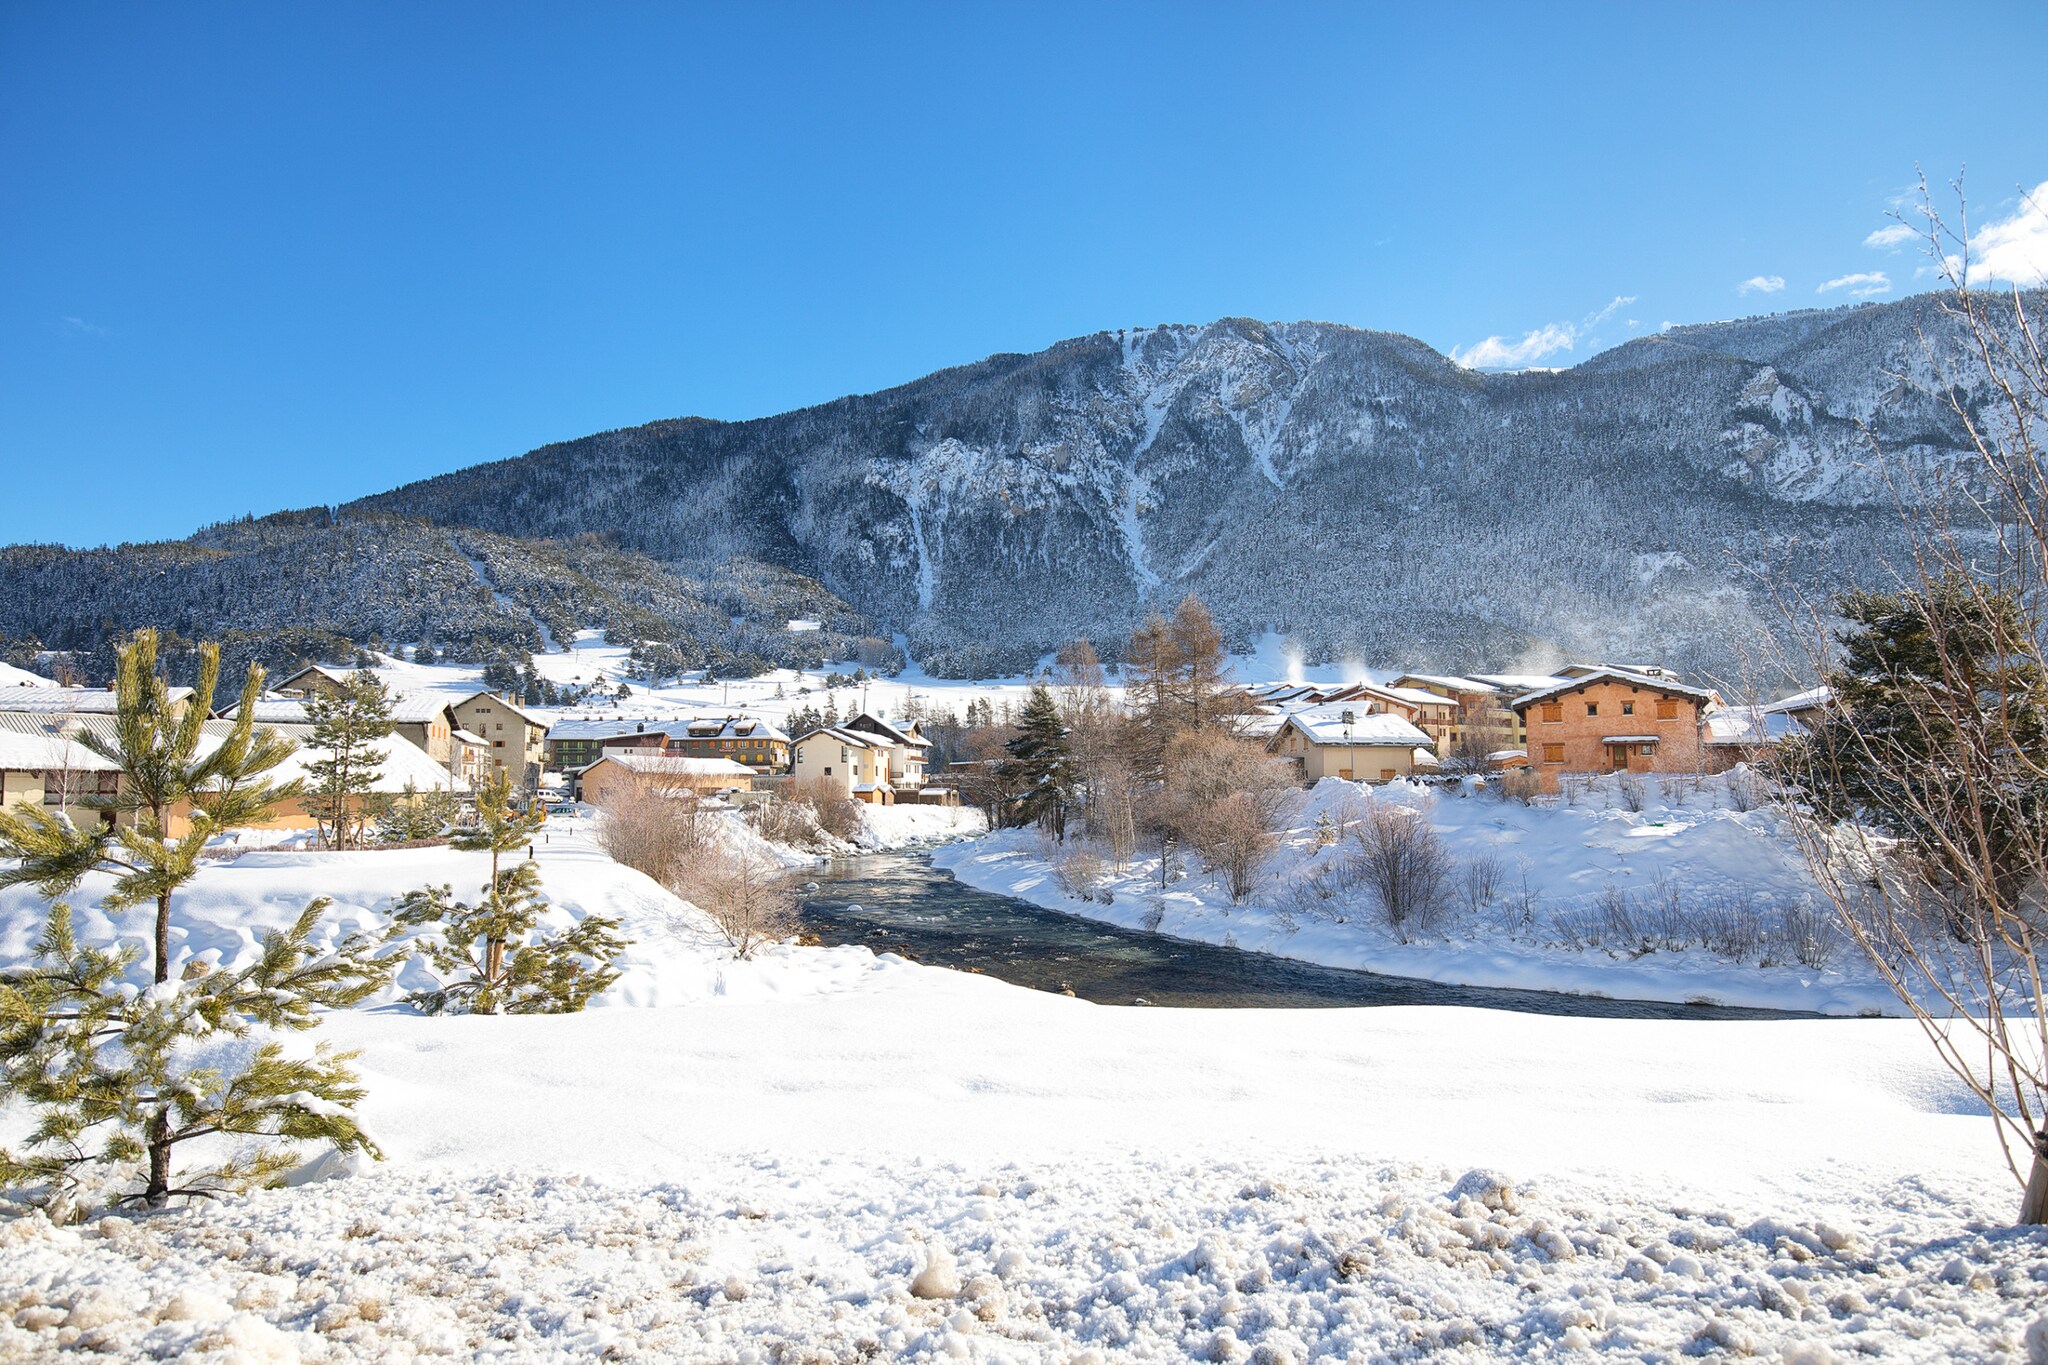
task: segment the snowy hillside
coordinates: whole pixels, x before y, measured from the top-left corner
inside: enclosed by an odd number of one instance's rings
[[[1735,651],[1771,619],[1742,570],[1787,567],[1803,580],[1870,573],[1896,539],[1865,429],[1929,469],[1949,468],[1963,442],[1935,365],[1961,362],[1931,299],[1673,329],[1561,372],[1477,375],[1410,338],[1319,323],[1223,322],[1110,332],[936,374],[898,388],[756,422],[661,422],[556,445],[490,468],[484,499],[473,472],[422,482],[360,505],[515,534],[561,536],[598,529],[660,560],[695,561],[746,553],[810,574],[908,645],[927,669],[958,677],[1017,671],[1073,635],[1115,645],[1145,608],[1198,591],[1241,645],[1268,626],[1298,637],[1315,657],[1445,670],[1510,660],[1625,655],[1730,671]]]

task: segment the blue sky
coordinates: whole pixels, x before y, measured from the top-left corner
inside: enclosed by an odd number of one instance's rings
[[[3,3],[0,27],[0,540],[87,544],[182,535],[210,520],[344,499],[587,432],[679,415],[751,417],[898,383],[943,366],[1113,327],[1243,316],[1320,319],[1406,332],[1477,364],[1565,364],[1655,327],[1920,289],[1912,248],[1869,241],[1922,166],[1937,179],[1966,167],[1975,217],[2006,224],[2017,260],[2048,247],[2019,197],[2048,179],[2048,110],[2039,97],[2048,5],[1195,6],[149,5]]]

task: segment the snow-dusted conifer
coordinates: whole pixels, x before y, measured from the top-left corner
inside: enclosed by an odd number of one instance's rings
[[[286,1150],[268,1147],[193,1170],[173,1171],[178,1144],[215,1135],[327,1139],[343,1149],[371,1149],[349,1111],[361,1093],[344,1056],[316,1048],[311,1057],[287,1053],[280,1034],[314,1026],[316,1009],[352,1004],[384,985],[391,965],[377,954],[383,940],[359,935],[324,950],[311,942],[326,900],[311,902],[288,933],[266,935],[258,960],[239,971],[216,973],[197,960],[172,979],[171,946],[174,893],[196,874],[200,852],[214,831],[260,821],[298,785],[276,786],[265,777],[290,751],[290,744],[252,722],[264,671],[250,666],[235,726],[208,751],[202,740],[218,671],[218,649],[202,646],[199,684],[180,711],[158,671],[155,633],[143,630],[119,652],[115,738],[81,740],[121,766],[120,794],[94,800],[116,815],[116,824],[81,831],[64,815],[29,806],[0,812],[0,852],[17,861],[0,874],[0,885],[29,884],[56,898],[96,870],[113,874],[112,891],[101,903],[114,912],[155,902],[153,986],[140,992],[125,979],[136,951],[79,944],[67,905],[55,903],[32,964],[0,976],[0,1099],[21,1101],[36,1115],[36,1127],[19,1150],[0,1153],[0,1183],[33,1186],[54,1208],[76,1210],[93,1202],[90,1191],[138,1177],[141,1186],[113,1197],[159,1205],[174,1196],[240,1188],[271,1178],[292,1163]],[[180,811],[188,830],[172,832]]]

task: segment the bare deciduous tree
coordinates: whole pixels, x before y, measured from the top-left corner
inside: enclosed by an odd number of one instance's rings
[[[1427,929],[1439,918],[1450,897],[1453,859],[1422,814],[1376,800],[1365,811],[1352,831],[1357,847],[1354,859],[1356,877],[1371,889],[1389,926],[1404,940]]]
[[[1855,602],[1865,639],[1886,644],[1839,662],[1831,632],[1834,602],[1809,600],[1796,583],[1781,586],[1782,610],[1811,649],[1798,671],[1836,684],[1817,736],[1791,747],[1782,770],[1803,789],[1810,818],[1797,825],[1810,869],[1837,918],[1917,1021],[1940,1057],[1995,1117],[2002,1153],[2023,1191],[2020,1222],[2048,1222],[2048,1010],[2041,967],[2043,874],[2048,872],[2048,825],[2036,808],[2048,789],[2048,750],[2041,732],[2048,599],[2048,459],[2040,439],[2048,416],[2048,366],[2031,312],[2041,296],[1970,287],[1971,252],[1966,214],[1948,222],[1924,183],[1912,222],[1947,285],[1940,324],[1922,337],[1926,373],[1894,376],[1947,406],[1971,453],[1961,467],[1929,474],[1897,451],[1878,449],[1878,465],[1893,490],[1911,549],[1910,562],[1894,566],[1897,590]]]
[[[676,889],[711,916],[738,958],[747,958],[757,947],[792,937],[798,930],[800,902],[787,871],[756,851],[713,847],[694,863],[690,873]]]

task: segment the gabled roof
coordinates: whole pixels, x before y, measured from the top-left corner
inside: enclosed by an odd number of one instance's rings
[[[931,748],[930,742],[906,732],[868,713],[864,712],[844,723],[844,729],[863,730],[889,740],[891,743],[910,748]]]
[[[428,695],[396,694],[391,697],[388,711],[389,719],[396,724],[414,724],[429,723],[447,710],[447,701]],[[267,693],[257,701],[255,719],[263,724],[300,724],[309,722],[308,698]],[[241,705],[237,702],[218,713],[221,720],[238,718]]]
[[[317,664],[312,664],[298,670],[282,680],[272,685],[272,691],[281,691],[309,675],[317,675],[337,685],[344,684],[345,678],[341,675],[351,670],[344,669],[337,673]]]
[[[1446,688],[1454,691],[1489,694],[1497,693],[1502,689],[1492,684],[1473,678],[1451,675],[1436,675],[1409,673],[1400,676],[1393,680],[1393,686],[1400,687],[1413,683]]]
[[[667,724],[663,728],[669,735],[694,740],[746,740],[756,742],[789,742],[787,734],[761,717],[736,712],[720,716],[702,716]]]
[[[841,743],[850,747],[871,748],[886,747],[876,742],[882,736],[871,734],[865,735],[834,726],[828,726],[811,731],[799,737],[796,743],[800,744],[822,736],[836,739]]]
[[[1558,675],[1548,674],[1531,675],[1482,673],[1471,675],[1473,679],[1490,685],[1503,692],[1519,695],[1526,692],[1548,687],[1561,680]]]
[[[1429,746],[1432,742],[1428,735],[1403,718],[1385,713],[1369,713],[1360,708],[1334,703],[1302,709],[1288,714],[1274,735],[1274,741],[1289,728],[1297,729],[1311,742],[1319,745],[1394,746]]]
[[[546,736],[549,741],[572,740],[601,740],[651,732],[667,735],[669,723],[619,717],[588,717],[557,720],[549,729]]]
[[[468,704],[480,698],[485,698],[510,711],[524,721],[528,725],[545,731],[548,727],[547,722],[543,721],[497,693],[486,690],[480,690],[468,694],[456,701],[449,704],[450,709]]]
[[[1794,715],[1802,712],[1820,709],[1833,701],[1833,692],[1831,687],[1823,685],[1792,694],[1764,706],[1763,711],[1770,714]]]
[[[692,777],[745,777],[750,779],[757,775],[752,768],[723,758],[699,758],[648,754],[637,749],[606,750],[599,759],[578,771],[586,773],[603,763],[610,762],[634,772],[657,776]]]
[[[1774,711],[1771,707],[1717,706],[1708,710],[1703,717],[1703,742],[1710,746],[1754,747],[1768,744],[1801,732],[1801,727],[1789,712]]]
[[[1518,697],[1512,703],[1513,709],[1519,712],[1532,705],[1603,683],[1614,683],[1687,698],[1703,704],[1713,701],[1715,695],[1709,690],[1675,682],[1667,678],[1650,677],[1612,668],[1599,668],[1580,676],[1558,680],[1551,685]]]
[[[41,714],[114,714],[117,710],[117,695],[112,689],[16,686],[0,688],[0,711]],[[170,687],[167,694],[173,703],[190,699],[194,693],[191,687]]]
[[[406,738],[395,734],[371,742],[378,771],[371,790],[380,794],[402,794],[409,782],[416,791],[449,790],[455,786],[448,769]],[[320,758],[325,751],[311,743],[312,726],[283,724],[268,726],[281,736],[301,746],[266,776],[279,783],[309,776],[305,765]],[[234,721],[207,721],[202,727],[201,753],[217,747],[234,729]]]
[[[62,717],[16,713],[0,714],[0,769],[18,771],[58,769],[79,772],[118,771],[118,764],[86,748],[73,737],[80,729],[102,729],[77,723],[67,725]]]

